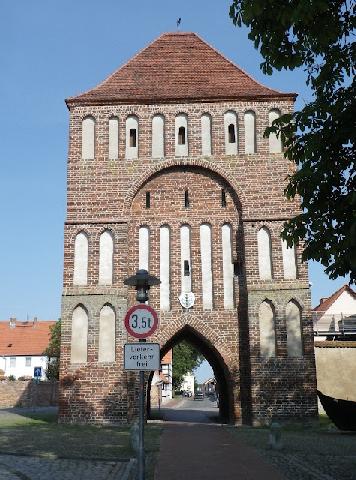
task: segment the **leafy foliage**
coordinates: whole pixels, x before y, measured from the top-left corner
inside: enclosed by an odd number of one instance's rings
[[[348,0],[234,0],[230,8],[230,16],[237,26],[246,25],[250,30],[249,37],[265,59],[260,68],[266,74],[271,74],[274,68],[278,70],[303,67],[307,74],[307,82],[313,93],[312,101],[292,115],[283,115],[266,130],[265,135],[273,131],[281,135],[285,148],[285,156],[296,164],[295,174],[290,175],[286,192],[287,199],[302,196],[302,212],[285,224],[282,236],[291,244],[301,239],[304,243],[303,260],[313,259],[321,262],[326,268],[326,273],[332,278],[349,274],[351,282],[356,283],[356,202],[355,139],[356,87],[355,72],[356,50],[354,34],[356,24],[355,1]]]
[[[50,342],[47,348],[44,353],[48,358],[48,363],[46,373],[48,380],[58,380],[59,376],[60,347],[61,339],[61,320],[58,320],[51,328],[51,337]]]
[[[202,362],[204,358],[192,345],[185,341],[182,341],[173,348],[173,370],[172,374],[173,388],[175,390],[179,390],[181,386],[183,380],[183,376],[197,368]]]

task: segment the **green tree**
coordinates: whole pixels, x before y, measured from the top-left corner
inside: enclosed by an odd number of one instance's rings
[[[265,135],[273,131],[280,134],[285,147],[285,156],[297,164],[296,172],[290,176],[285,193],[288,199],[300,195],[302,199],[302,212],[285,224],[282,236],[291,244],[300,240],[304,242],[303,260],[313,259],[321,262],[330,278],[350,274],[350,282],[356,282],[356,201],[355,144],[356,91],[355,70],[356,50],[354,34],[356,24],[355,13],[355,1],[347,0],[234,0],[230,8],[230,15],[235,25],[249,27],[249,37],[264,58],[261,68],[265,74],[272,74],[272,70],[303,68],[307,74],[307,82],[313,92],[312,100],[293,115],[283,115],[267,129]]]
[[[61,339],[61,321],[60,319],[50,328],[51,332],[51,336],[49,344],[47,348],[44,353],[48,358],[48,362],[46,372],[47,378],[50,380],[58,380],[59,376],[60,347]]]
[[[183,379],[183,376],[189,372],[194,371],[202,362],[204,358],[192,345],[185,341],[182,341],[173,348],[173,369],[172,374],[173,390],[179,390]]]

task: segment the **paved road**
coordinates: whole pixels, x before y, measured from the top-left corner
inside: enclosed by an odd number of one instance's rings
[[[161,442],[161,446],[155,472],[155,480],[192,480],[285,480],[275,467],[270,465],[253,449],[243,444],[223,427],[216,424],[206,424],[166,422],[164,426]]]
[[[268,464],[258,455],[256,451],[242,444],[222,426],[217,423],[219,411],[216,402],[206,398],[202,401],[195,400],[191,398],[186,398],[161,410],[162,418],[166,421],[161,439],[161,446],[155,472],[155,480],[180,480],[184,479],[211,480],[284,480],[278,471],[272,466]]]
[[[219,412],[216,401],[213,401],[208,398],[204,398],[204,400],[195,400],[192,398],[185,398],[176,404],[162,409],[162,416],[163,420],[173,422],[210,423],[215,423],[218,419]]]

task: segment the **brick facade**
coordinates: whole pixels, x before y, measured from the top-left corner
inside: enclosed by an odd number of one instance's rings
[[[307,266],[301,262],[301,247],[297,247],[297,280],[283,279],[282,252],[280,234],[284,221],[299,211],[298,201],[287,201],[283,195],[286,178],[292,167],[281,154],[269,154],[268,139],[263,138],[270,109],[277,108],[284,114],[293,109],[293,98],[271,97],[228,100],[125,103],[81,100],[70,105],[70,128],[68,166],[67,213],[64,244],[64,285],[62,307],[62,336],[60,406],[60,421],[65,422],[102,423],[120,423],[131,421],[136,413],[136,375],[123,371],[123,344],[129,340],[123,325],[123,317],[127,308],[135,302],[134,293],[124,288],[123,279],[138,269],[138,228],[147,225],[150,230],[150,273],[159,276],[159,227],[168,224],[171,234],[170,255],[171,261],[170,312],[159,311],[159,288],[153,286],[149,303],[159,312],[160,326],[152,340],[161,343],[163,355],[177,342],[186,337],[197,346],[211,363],[220,386],[222,414],[231,422],[266,423],[274,416],[282,419],[314,417],[317,413],[315,370]],[[196,297],[195,305],[188,313],[184,312],[178,300],[181,286],[180,245],[179,229],[185,223],[191,227],[192,290]],[[199,232],[201,223],[209,223],[212,229],[213,311],[203,310]],[[116,313],[116,362],[109,364],[98,364],[99,311],[106,304],[112,305]],[[233,230],[232,246],[235,269],[234,284],[235,309],[224,311],[223,294],[221,227],[228,222]],[[82,364],[70,364],[71,316],[74,308],[80,304],[88,311],[88,360]],[[273,303],[275,309],[276,335],[276,358],[260,358],[258,306],[266,299]],[[303,358],[289,358],[287,354],[285,308],[290,300],[297,301],[302,311]],[[98,286],[100,234],[108,228],[114,236],[113,285]],[[87,233],[89,244],[88,285],[73,286],[74,239],[81,230]],[[271,234],[273,274],[273,280],[259,280],[257,233],[261,226],[267,226]],[[165,116],[165,158],[151,159],[151,132],[152,116],[159,113]],[[139,118],[138,159],[125,160],[125,120],[131,113]],[[238,114],[238,155],[225,155],[224,114],[229,109]],[[95,159],[86,160],[81,159],[82,119],[88,115],[95,117]],[[188,157],[175,157],[174,121],[176,115],[183,112],[188,116]],[[244,154],[244,112],[251,109],[256,113],[256,154]],[[108,120],[113,115],[119,119],[119,154],[117,160],[108,160]],[[212,119],[212,156],[201,156],[201,116],[208,112]],[[187,188],[191,206],[184,208],[184,192]],[[226,208],[221,205],[221,189],[226,191]],[[150,191],[151,207],[146,209],[145,196]]]

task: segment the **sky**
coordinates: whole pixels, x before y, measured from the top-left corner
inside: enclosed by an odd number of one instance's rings
[[[176,19],[182,18],[181,31],[194,31],[259,81],[270,87],[299,93],[296,108],[302,106],[310,97],[303,71],[277,72],[267,78],[259,69],[261,58],[248,39],[246,29],[234,27],[228,15],[229,0],[182,0],[178,2],[169,0],[126,2],[118,0],[18,0],[0,3],[0,81],[1,103],[0,130],[1,151],[0,190],[0,210],[2,221],[2,234],[0,238],[0,320],[7,320],[11,315],[23,320],[37,316],[40,320],[59,318],[63,264],[63,224],[65,219],[66,160],[68,144],[68,111],[63,100],[96,85],[163,32],[176,31]],[[312,262],[310,266],[310,280],[312,284],[312,304],[316,305],[320,297],[328,296],[345,283],[345,278],[330,281],[319,264]]]

